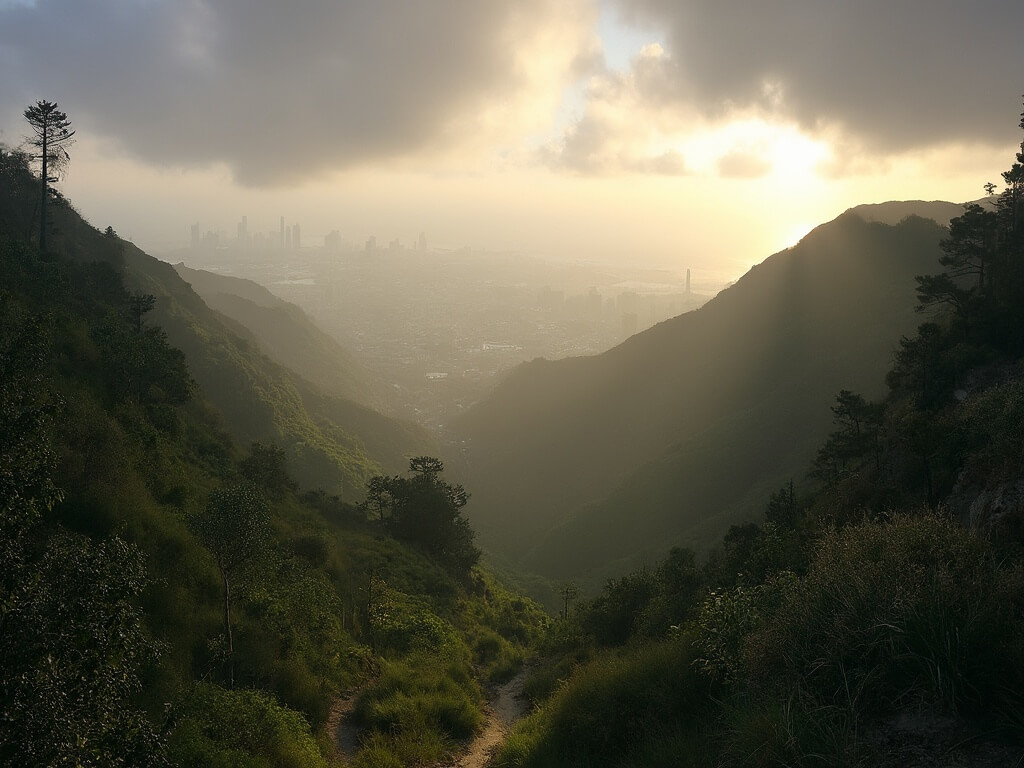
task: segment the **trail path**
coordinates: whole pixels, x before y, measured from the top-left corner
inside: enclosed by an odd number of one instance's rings
[[[523,693],[523,685],[529,670],[525,665],[516,676],[493,691],[493,697],[485,709],[486,722],[483,729],[470,743],[467,751],[452,763],[448,763],[444,768],[485,768],[492,754],[502,742],[509,728],[526,713],[527,703]]]
[[[358,696],[362,689],[358,688],[347,692],[336,699],[328,715],[326,727],[339,755],[347,762],[353,759],[359,747],[359,729],[350,721],[350,715],[354,708]]]
[[[483,728],[468,745],[467,750],[453,761],[441,764],[436,768],[485,768],[492,754],[501,743],[510,727],[526,713],[527,705],[523,692],[523,684],[530,668],[525,666],[516,676],[493,690],[491,700],[485,708],[485,723]],[[354,689],[337,698],[329,713],[326,727],[340,757],[348,763],[354,758],[359,747],[359,730],[349,719],[361,689]]]

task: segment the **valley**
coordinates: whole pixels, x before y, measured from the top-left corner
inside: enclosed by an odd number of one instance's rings
[[[717,275],[695,275],[688,289],[685,276],[665,270],[543,260],[507,253],[404,249],[344,250],[308,247],[279,260],[277,252],[225,247],[215,250],[193,249],[164,254],[163,259],[223,275],[249,279],[303,310],[376,377],[375,399],[390,413],[441,433],[460,412],[487,394],[516,365],[539,357],[554,359],[599,353],[659,322],[702,305],[722,286]]]

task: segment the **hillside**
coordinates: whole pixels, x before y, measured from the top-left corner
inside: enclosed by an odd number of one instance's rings
[[[173,267],[210,308],[235,321],[240,325],[239,335],[249,334],[258,341],[261,350],[276,362],[298,374],[326,394],[377,408],[380,404],[371,376],[351,353],[313,323],[301,308],[275,296],[267,289],[253,281],[191,268],[179,263]]]
[[[350,726],[360,736],[355,765],[439,764],[453,760],[484,721],[484,683],[512,678],[545,617],[531,602],[509,593],[474,564],[478,555],[461,510],[466,492],[442,479],[443,465],[425,456],[408,463],[407,477],[368,476],[403,502],[385,518],[323,491],[300,492],[288,469],[299,463],[274,445],[241,446],[232,440],[201,381],[209,381],[215,395],[321,428],[344,407],[264,358],[204,304],[171,268],[84,221],[64,199],[52,195],[46,251],[32,239],[32,204],[40,192],[26,156],[0,149],[0,448],[0,764],[43,766],[258,766],[262,768],[329,768],[342,760],[325,729],[329,713],[344,693],[355,700]],[[367,445],[402,433],[368,410],[362,415]],[[172,333],[191,346],[188,354],[170,344]],[[352,453],[368,473],[371,459]],[[341,439],[339,430],[317,439]]]
[[[916,303],[926,322],[900,339],[886,377],[885,396],[871,402],[844,388],[831,401],[832,428],[799,483],[786,483],[765,495],[757,521],[732,526],[703,562],[691,550],[674,549],[660,563],[608,580],[596,596],[566,610],[542,642],[542,657],[524,686],[536,702],[533,713],[515,727],[495,758],[496,768],[558,768],[565,765],[715,768],[722,766],[847,766],[851,768],[1003,768],[1024,763],[1024,727],[1020,717],[1024,679],[1024,434],[1024,151],[1003,177],[1007,187],[987,206],[972,204],[951,221],[935,269],[916,278]]]
[[[673,544],[700,545],[715,540],[731,523],[758,510],[765,493],[803,471],[829,427],[828,403],[843,386],[870,396],[879,394],[899,336],[915,328],[913,276],[934,269],[944,230],[933,222],[914,217],[894,227],[847,214],[813,231],[795,247],[770,257],[702,308],[657,325],[600,356],[557,361],[536,360],[515,370],[490,397],[476,405],[455,425],[465,459],[465,477],[475,491],[471,516],[485,546],[529,569],[558,578],[590,576],[598,582],[634,563],[660,556]]]
[[[126,281],[134,289],[157,297],[152,319],[165,330],[171,343],[185,352],[191,373],[212,405],[223,415],[228,432],[243,446],[253,441],[274,442],[285,448],[292,470],[303,488],[319,488],[351,498],[359,498],[367,479],[382,469],[388,472],[401,471],[409,455],[430,452],[431,441],[421,427],[387,418],[365,406],[327,394],[263,354],[262,341],[236,333],[236,324],[208,307],[172,267],[127,244],[124,249]]]
[[[846,213],[854,213],[866,221],[895,225],[911,215],[935,221],[944,227],[948,226],[951,219],[959,216],[963,213],[964,205],[952,203],[945,201],[928,201],[915,200],[911,201],[889,201],[881,203],[856,205]]]

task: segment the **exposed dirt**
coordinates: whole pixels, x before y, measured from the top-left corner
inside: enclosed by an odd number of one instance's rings
[[[359,747],[359,730],[351,721],[350,717],[361,689],[354,689],[343,694],[336,699],[328,715],[326,727],[340,757],[347,762],[353,759]]]
[[[468,744],[464,752],[452,761],[441,764],[435,768],[485,768],[493,753],[501,743],[510,727],[525,714],[528,706],[523,693],[523,684],[530,668],[525,667],[509,681],[491,690],[489,703],[485,708],[485,723],[483,728]],[[361,689],[354,689],[343,694],[336,699],[329,713],[326,726],[339,756],[347,763],[354,758],[359,748],[359,729],[351,721],[350,717]]]
[[[502,742],[509,728],[526,713],[528,704],[523,694],[523,685],[529,670],[526,666],[508,682],[493,689],[490,701],[485,709],[486,722],[483,729],[470,743],[466,751],[453,762],[446,764],[443,768],[485,768],[494,752]]]

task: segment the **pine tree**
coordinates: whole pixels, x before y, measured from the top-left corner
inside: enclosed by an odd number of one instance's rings
[[[45,251],[46,218],[46,205],[49,192],[49,184],[59,180],[59,176],[69,161],[68,147],[74,143],[75,130],[71,130],[71,124],[66,114],[58,109],[58,105],[48,101],[39,101],[25,110],[24,115],[31,128],[31,135],[26,138],[26,144],[36,149],[33,158],[41,162],[41,194],[39,252]]]

